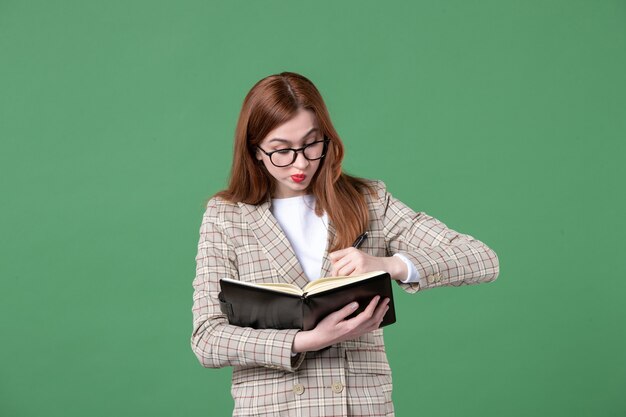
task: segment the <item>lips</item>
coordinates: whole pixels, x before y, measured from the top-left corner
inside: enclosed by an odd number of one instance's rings
[[[291,177],[294,182],[299,183],[303,181],[306,177],[306,175],[302,174],[295,174],[297,175],[292,175]]]

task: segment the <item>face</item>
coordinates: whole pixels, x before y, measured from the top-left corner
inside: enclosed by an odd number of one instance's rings
[[[270,157],[261,151],[257,150],[256,158],[263,162],[267,170],[274,180],[275,190],[273,198],[285,198],[305,195],[313,177],[319,167],[321,160],[308,160],[304,157],[303,152],[298,152],[294,163],[285,167],[277,167],[272,164]],[[324,138],[318,126],[316,118],[312,111],[300,109],[295,117],[274,129],[260,142],[259,147],[268,153],[274,151],[289,148],[297,149]]]

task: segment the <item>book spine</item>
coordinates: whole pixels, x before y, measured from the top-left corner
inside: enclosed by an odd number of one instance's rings
[[[304,330],[311,330],[307,325],[307,318],[308,314],[307,313],[309,310],[309,299],[306,295],[306,293],[303,293],[299,300],[303,301],[299,304],[302,306],[302,311],[300,311],[300,317],[302,317],[301,325],[301,329]]]

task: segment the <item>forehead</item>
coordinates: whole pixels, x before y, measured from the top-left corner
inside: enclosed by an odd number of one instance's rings
[[[316,133],[310,131],[319,127],[314,113],[310,110],[300,109],[294,117],[281,125],[278,126],[267,134],[261,143],[279,142],[272,139],[281,139],[288,142],[296,144],[307,138],[307,134],[312,135]]]

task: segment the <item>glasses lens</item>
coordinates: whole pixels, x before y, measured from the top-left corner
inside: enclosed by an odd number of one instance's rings
[[[294,158],[294,151],[289,149],[284,150],[280,150],[272,153],[271,157],[271,161],[275,166],[281,167],[289,165],[293,162]]]
[[[319,159],[323,156],[324,150],[324,141],[317,141],[305,147],[303,151],[306,158],[310,160],[314,160]]]

